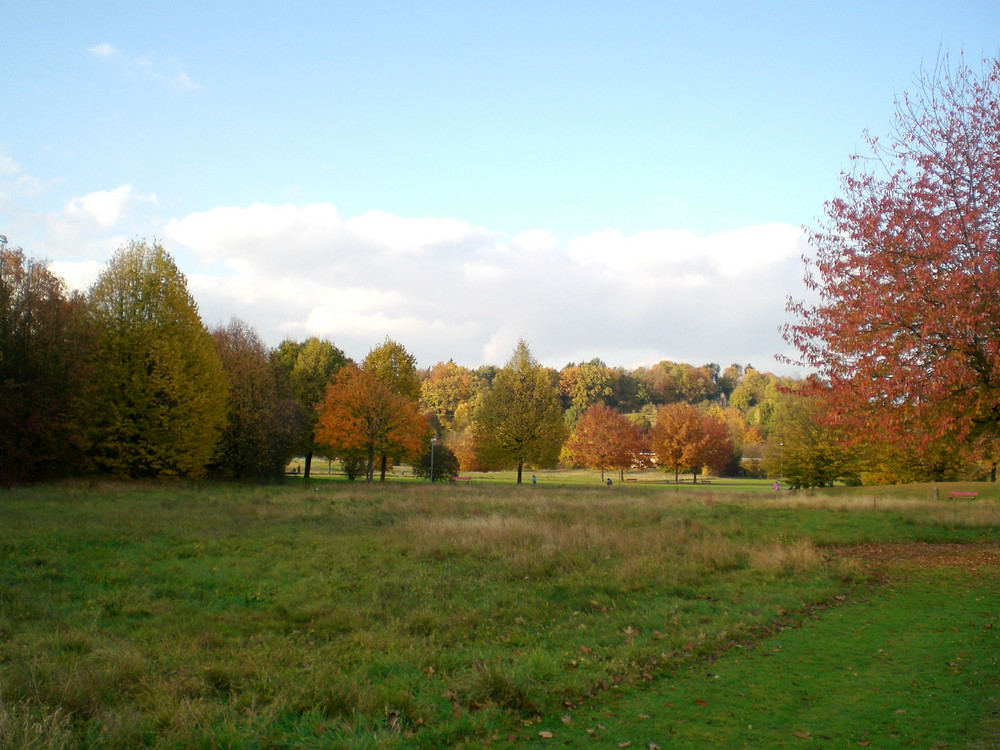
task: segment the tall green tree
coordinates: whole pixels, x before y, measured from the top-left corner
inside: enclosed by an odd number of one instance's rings
[[[517,469],[517,483],[521,484],[524,465],[543,467],[556,465],[567,434],[561,406],[556,374],[551,374],[534,359],[526,343],[521,339],[506,365],[496,376],[477,410],[474,420],[475,450],[478,460],[486,466]]]
[[[299,414],[291,397],[282,391],[279,381],[279,372],[270,361],[267,349],[256,332],[244,321],[233,319],[227,326],[216,328],[211,334],[228,383],[227,418],[210,465],[211,474],[230,479],[272,480],[282,477],[292,446],[300,431]]]
[[[0,249],[0,485],[68,474],[82,465],[86,443],[82,412],[87,399],[90,342],[80,296],[68,296],[63,282],[48,270],[44,264],[25,256],[21,249]]]
[[[89,314],[95,329],[95,386],[97,391],[93,456],[97,468],[129,477],[198,476],[204,473],[226,419],[226,379],[210,335],[202,322],[184,276],[161,244],[135,240],[115,253],[89,292]]]
[[[343,351],[327,340],[312,337],[300,343],[290,340],[284,340],[272,354],[272,359],[284,374],[300,414],[299,419],[299,431],[293,449],[305,458],[304,478],[310,478],[312,457],[323,452],[329,447],[316,441],[314,434],[318,420],[319,411],[328,385],[332,382],[335,375],[348,361]]]

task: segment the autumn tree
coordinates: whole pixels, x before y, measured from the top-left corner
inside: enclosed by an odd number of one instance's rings
[[[796,391],[789,390],[783,393],[775,410],[774,423],[764,456],[764,466],[769,476],[780,478],[796,488],[825,486],[839,479],[853,479],[857,475],[858,465],[854,455],[847,447],[839,430],[829,424],[825,417],[828,406],[821,392],[803,387]]]
[[[707,467],[717,470],[724,466],[733,451],[726,422],[717,416],[699,411],[695,406],[685,403],[664,405],[658,410],[656,422],[651,429],[650,444],[659,465],[674,470],[676,483],[682,470],[692,471],[694,482],[702,468]]]
[[[283,393],[278,379],[279,371],[273,366],[267,349],[255,331],[245,322],[234,318],[227,326],[214,328],[212,337],[226,377],[228,388],[226,420],[210,464],[211,474],[229,479],[269,480],[282,477],[295,440],[300,432],[299,415],[289,394]]]
[[[572,426],[586,409],[596,403],[604,403],[606,399],[613,395],[612,383],[613,379],[612,371],[599,358],[579,365],[569,365],[560,372],[559,388],[563,396],[567,424]]]
[[[198,476],[204,472],[226,418],[226,379],[211,337],[203,324],[184,277],[166,250],[160,244],[133,241],[115,253],[89,292],[89,315],[95,330],[95,395],[93,456],[98,467],[113,473],[131,476]]]
[[[476,413],[473,425],[477,459],[490,468],[517,468],[517,483],[521,484],[524,465],[543,467],[556,465],[566,434],[558,389],[554,377],[534,359],[526,343],[522,340],[503,369],[498,372]]]
[[[373,375],[376,381],[387,388],[392,394],[407,402],[406,413],[420,414],[419,402],[421,386],[415,358],[405,347],[387,337],[383,343],[370,351],[363,362],[362,367]],[[397,446],[390,442],[385,442],[380,446],[379,460],[381,481],[385,481],[385,477],[389,458],[398,459],[412,457],[412,451],[407,447]],[[428,427],[425,420],[422,424],[422,431],[427,433]]]
[[[460,366],[450,360],[446,362],[440,362],[431,368],[421,385],[421,400],[425,407],[432,412],[443,429],[450,430],[456,427],[465,427],[462,423],[463,407],[486,388],[487,383],[468,368]]]
[[[365,479],[373,482],[376,458],[385,455],[398,455],[415,459],[430,436],[427,421],[419,411],[415,401],[394,391],[391,386],[378,378],[373,370],[350,363],[337,372],[332,383],[328,386],[316,429],[316,440],[326,444],[337,455],[344,453],[351,457],[363,456],[365,463]]]
[[[2,249],[0,253],[0,485],[67,474],[83,465],[86,446],[84,407],[88,400],[90,339],[81,298],[68,294],[62,281],[49,271],[45,264],[27,257],[21,249]]]
[[[324,398],[326,388],[332,381],[335,373],[348,361],[343,351],[327,340],[312,337],[300,343],[290,340],[283,341],[271,354],[272,361],[283,371],[292,395],[298,408],[300,428],[295,444],[295,450],[305,458],[303,477],[309,479],[312,459],[315,454],[323,452],[324,447],[316,442],[314,435],[318,419],[319,407]]]
[[[1000,61],[987,62],[979,75],[961,60],[953,71],[946,57],[931,70],[921,72],[914,91],[897,99],[895,129],[886,143],[868,136],[869,154],[854,157],[855,170],[841,176],[841,195],[826,205],[826,223],[809,233],[816,256],[805,281],[819,298],[815,304],[792,300],[788,307],[798,320],[785,329],[785,338],[801,352],[798,361],[819,373],[830,393],[833,418],[847,424],[856,439],[871,434],[922,434],[927,442],[949,436],[956,441],[1000,433],[1000,93]]]
[[[644,455],[648,450],[648,440],[645,434],[630,420],[609,407],[598,403],[591,406],[581,415],[565,447],[566,454],[574,463],[600,470],[603,482],[605,469],[617,469],[620,481],[626,469],[642,465],[644,461]]]

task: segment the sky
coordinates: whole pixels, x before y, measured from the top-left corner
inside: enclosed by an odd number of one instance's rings
[[[389,337],[407,347],[422,368],[450,359],[467,366],[504,363],[522,338],[540,362],[553,368],[597,358],[630,369],[662,361],[736,363],[781,373],[796,373],[774,358],[790,351],[780,333],[788,297],[807,300],[802,256],[810,256],[804,229],[818,225],[852,154],[864,149],[863,133],[889,134],[896,100],[941,52],[974,63],[1000,54],[1000,9],[995,0],[796,2],[425,1],[84,3],[35,0],[9,4],[0,17],[0,233],[80,290],[87,290],[116,250],[134,238],[160,241],[180,266],[208,327],[243,318],[273,347],[284,338],[327,337],[356,360]]]

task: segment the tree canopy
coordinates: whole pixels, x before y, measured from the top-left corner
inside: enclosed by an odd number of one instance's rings
[[[825,224],[809,234],[817,258],[805,278],[818,297],[816,305],[794,300],[788,305],[799,321],[786,327],[785,338],[800,351],[800,362],[818,372],[829,391],[832,418],[850,426],[847,434],[859,439],[873,432],[905,436],[919,435],[925,445],[948,435],[957,440],[1000,434],[1000,103],[1000,61],[987,62],[979,75],[962,60],[953,70],[946,56],[918,77],[915,90],[897,100],[895,129],[887,143],[869,135],[869,154],[854,156],[855,170],[842,176],[841,195],[827,204]]]
[[[186,280],[162,245],[133,241],[115,253],[89,292],[89,311],[96,337],[95,362],[96,403],[92,423],[95,431],[93,456],[97,466],[112,473],[133,476],[197,476],[203,474],[226,418],[226,379],[211,337],[202,323],[196,305],[187,288]]]

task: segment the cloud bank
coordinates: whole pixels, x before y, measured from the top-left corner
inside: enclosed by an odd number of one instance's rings
[[[342,217],[334,204],[227,206],[166,220],[152,214],[160,206],[155,194],[143,194],[127,185],[64,199],[58,208],[45,212],[24,208],[37,190],[9,159],[0,159],[0,209],[11,243],[50,261],[51,268],[73,287],[85,290],[116,249],[133,237],[158,238],[177,259],[209,327],[238,316],[252,324],[269,344],[315,335],[329,338],[351,357],[360,358],[388,336],[405,345],[424,367],[449,358],[469,366],[503,364],[522,336],[543,363],[555,367],[599,357],[612,366],[636,367],[667,359],[695,364],[735,362],[780,371],[775,355],[788,350],[778,331],[786,319],[785,298],[804,296],[801,257],[807,247],[801,228],[769,223],[705,237],[684,230],[664,229],[627,234],[611,229],[563,241],[541,228],[509,238],[457,218],[410,218],[375,210],[356,216]]]

